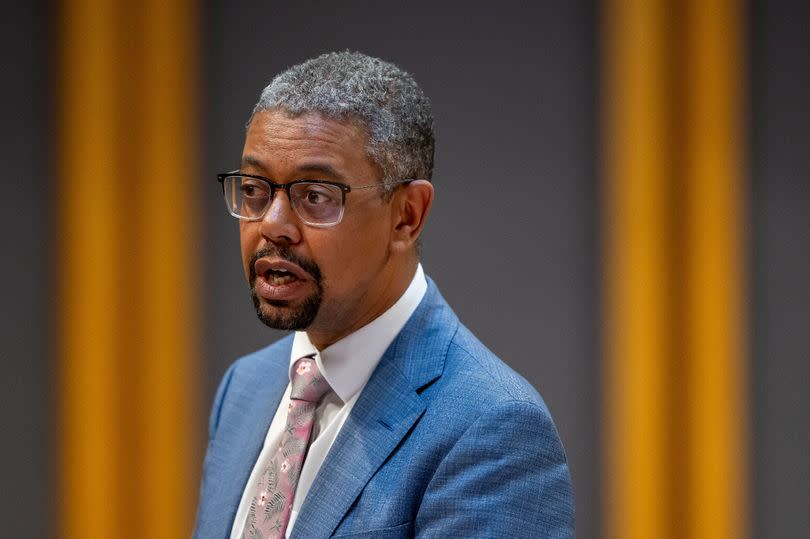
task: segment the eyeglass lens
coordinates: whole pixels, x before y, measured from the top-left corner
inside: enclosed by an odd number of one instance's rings
[[[333,185],[316,182],[299,182],[291,185],[289,191],[290,203],[297,215],[304,221],[311,224],[333,224],[339,221],[342,213],[343,195],[340,188]],[[226,203],[230,212],[234,215],[245,219],[260,220],[272,203],[274,193],[270,184],[260,179],[241,176],[227,176],[223,182]]]

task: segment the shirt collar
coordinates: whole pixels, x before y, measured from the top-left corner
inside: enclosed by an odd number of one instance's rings
[[[319,352],[311,342],[304,331],[295,332],[290,361],[290,376],[294,362],[305,355],[314,355],[318,368],[339,398],[345,403],[362,389],[370,377],[386,350],[419,305],[427,289],[427,282],[420,262],[409,286],[403,294],[388,310],[366,325]]]

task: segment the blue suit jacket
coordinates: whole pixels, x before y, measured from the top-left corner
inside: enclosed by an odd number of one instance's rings
[[[380,361],[336,439],[312,485],[293,528],[291,537],[312,539],[326,537],[376,538],[423,537],[573,537],[573,498],[564,451],[545,403],[533,388],[480,343],[459,321],[430,280],[424,299]],[[228,538],[241,496],[287,383],[292,336],[234,362],[219,386],[210,418],[209,439],[194,537],[202,539]]]

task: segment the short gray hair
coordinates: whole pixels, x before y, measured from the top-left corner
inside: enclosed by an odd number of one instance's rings
[[[277,75],[263,91],[253,110],[249,124],[256,113],[273,109],[280,109],[294,117],[313,112],[336,121],[355,121],[366,131],[368,139],[367,154],[382,172],[382,181],[394,181],[404,179],[432,179],[434,148],[433,117],[429,100],[410,74],[391,63],[356,52],[345,51],[325,54],[296,65]],[[394,187],[384,189],[384,196],[390,196]]]

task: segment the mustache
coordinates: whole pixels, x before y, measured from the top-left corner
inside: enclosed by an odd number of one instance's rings
[[[251,287],[256,280],[255,264],[260,258],[269,257],[274,257],[279,258],[297,265],[310,275],[318,286],[321,286],[322,278],[321,272],[317,264],[313,261],[295,254],[289,247],[269,244],[255,251],[251,258],[249,266]]]

